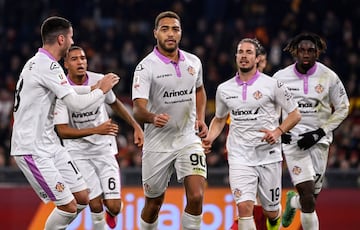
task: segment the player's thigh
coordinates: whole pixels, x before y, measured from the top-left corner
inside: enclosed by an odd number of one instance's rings
[[[114,155],[112,156],[104,155],[106,156],[100,156],[94,159],[93,160],[93,164],[95,165],[97,173],[97,177],[98,177],[100,182],[103,194],[104,199],[120,199],[121,197],[121,188],[120,169],[117,161]]]
[[[261,203],[263,207],[266,211],[275,211],[279,209],[279,205],[281,201],[282,179],[282,162],[273,163],[261,166],[257,166],[259,177],[258,193]]]
[[[32,187],[41,200],[46,203],[52,201],[58,206],[65,205],[71,202],[74,198],[70,190],[70,187],[62,176],[62,175],[56,167],[54,162],[54,158],[48,158],[40,157],[33,155],[23,155],[21,156],[15,156],[14,158],[19,168],[20,168]]]
[[[142,180],[144,191],[145,196],[151,198],[155,198],[161,196],[165,191],[168,186],[171,176],[174,171],[174,163],[176,154],[171,152],[162,152],[144,151],[142,158]]]
[[[258,174],[255,167],[251,166],[239,165],[230,165],[229,168],[229,179],[231,191],[236,204],[246,201],[250,200],[255,202],[258,184]]]
[[[193,144],[188,146],[178,151],[176,158],[175,165],[176,172],[177,174],[177,178],[179,182],[182,182],[185,177],[187,176],[194,175],[198,175],[204,177],[202,178],[206,178],[207,174],[206,156],[200,144],[196,143]]]
[[[296,144],[293,144],[289,145],[284,145],[284,154],[286,161],[286,162],[293,184],[296,185],[303,182],[307,181],[314,180],[315,174],[314,168],[310,153],[310,150],[300,150]]]
[[[89,190],[89,199],[92,200],[102,194],[102,190],[99,178],[96,172],[96,167],[93,163],[93,159],[87,158],[89,159],[75,159],[75,163],[78,168],[82,174]]]
[[[56,154],[55,155],[55,162],[56,166],[64,179],[69,186],[72,193],[79,192],[88,188],[84,178],[83,175],[80,170],[77,166],[75,162],[70,156],[70,155],[67,151],[63,151]]]
[[[322,188],[323,182],[324,177],[327,165],[329,149],[329,145],[328,144],[324,144],[320,143],[322,144],[317,144],[312,148],[311,149],[311,156],[315,173],[315,181],[314,179],[315,185],[315,194],[319,194]]]

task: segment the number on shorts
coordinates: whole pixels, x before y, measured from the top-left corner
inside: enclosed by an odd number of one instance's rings
[[[279,200],[280,194],[280,188],[278,187],[274,189],[270,189],[272,202]]]
[[[79,172],[78,168],[76,166],[72,161],[68,161],[68,165],[69,163],[73,169],[75,173],[76,174],[80,173]]]
[[[18,109],[20,102],[20,93],[23,87],[23,78],[20,78],[16,86],[15,95],[15,100],[14,107],[13,111],[16,112]]]
[[[114,190],[116,187],[116,183],[115,178],[111,177],[108,179],[108,187],[110,190]]]
[[[315,183],[314,181],[315,184],[319,182],[320,181],[321,183],[322,181],[321,177],[322,175],[317,173],[315,176]],[[321,181],[320,180],[321,178]]]
[[[203,167],[207,166],[205,164],[205,162],[204,157],[201,155],[195,154],[191,154],[190,156],[191,164],[195,166],[195,165],[199,165],[199,164]]]

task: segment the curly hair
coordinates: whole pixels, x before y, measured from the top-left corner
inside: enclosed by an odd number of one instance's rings
[[[287,46],[282,50],[287,51],[294,57],[296,57],[297,53],[298,46],[301,41],[307,40],[312,42],[316,45],[315,46],[318,56],[322,53],[324,53],[327,47],[325,40],[320,37],[319,35],[313,33],[309,33],[305,32],[307,33],[302,33],[296,36],[292,39],[290,41],[287,45]]]

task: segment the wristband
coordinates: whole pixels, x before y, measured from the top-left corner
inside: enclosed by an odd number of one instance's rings
[[[279,127],[281,126],[276,127],[282,132],[282,134],[286,133]]]

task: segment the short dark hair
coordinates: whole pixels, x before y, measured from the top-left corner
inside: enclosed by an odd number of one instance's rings
[[[325,52],[325,51],[327,47],[325,40],[320,37],[319,35],[312,33],[306,32],[304,32],[299,34],[292,39],[291,39],[287,45],[284,49],[284,51],[288,51],[293,57],[296,57],[297,53],[298,46],[301,41],[307,40],[313,42],[315,45],[316,50],[318,53],[319,54]]]
[[[180,20],[181,22],[179,15],[172,11],[165,11],[163,12],[162,12],[156,17],[155,22],[155,29],[159,28],[158,27],[159,21],[164,18],[173,18],[177,19],[180,23],[181,24]]]
[[[71,51],[78,50],[83,51],[85,54],[85,50],[81,47],[76,45],[72,45],[69,49],[67,53],[66,52],[65,60],[68,56],[68,55]]]
[[[54,44],[56,40],[57,36],[58,36],[62,34],[66,34],[72,26],[71,22],[68,20],[64,18],[56,16],[52,16],[44,20],[44,21],[41,26],[41,35],[43,44]]]

